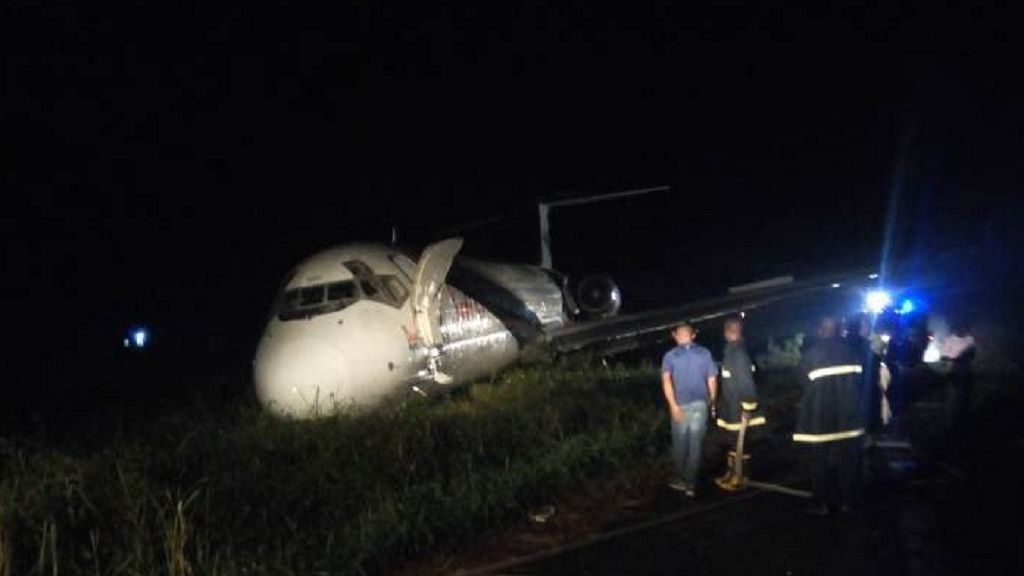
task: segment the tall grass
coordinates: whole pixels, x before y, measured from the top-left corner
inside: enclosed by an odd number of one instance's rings
[[[0,496],[0,576],[10,576],[12,560],[12,555],[11,544],[7,527],[7,511],[5,506],[4,499]]]
[[[395,561],[458,546],[483,531],[522,518],[525,510],[583,482],[662,455],[667,439],[654,370],[551,365],[510,370],[494,380],[470,387],[448,400],[407,402],[393,408],[308,422],[278,420],[247,404],[219,414],[193,408],[166,414],[138,434],[95,450],[59,450],[21,445],[6,446],[0,465],[0,574],[183,575],[373,573]]]

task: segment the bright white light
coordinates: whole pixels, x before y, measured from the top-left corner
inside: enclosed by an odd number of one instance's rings
[[[868,292],[865,299],[865,304],[868,311],[874,314],[881,313],[884,309],[892,304],[892,298],[890,294],[883,290],[873,290],[875,291]]]
[[[135,346],[139,348],[145,347],[147,340],[148,336],[147,332],[143,329],[139,329],[134,332],[132,336]]]
[[[740,314],[741,318],[745,318],[745,311],[741,311]]]
[[[937,342],[931,339],[923,354],[922,362],[929,363],[935,363],[941,361],[941,353]]]
[[[869,279],[877,279],[879,276],[880,275],[876,273],[872,273],[870,274],[869,275]]]
[[[832,283],[831,286],[833,288],[838,288],[842,285],[839,283]]]
[[[891,335],[887,333],[882,333],[880,336],[880,340],[884,343],[889,343],[891,339]]]

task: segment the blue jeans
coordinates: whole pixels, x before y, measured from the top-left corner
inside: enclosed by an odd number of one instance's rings
[[[682,405],[683,417],[681,422],[671,421],[672,443],[672,455],[678,477],[692,486],[696,486],[701,457],[702,442],[707,427],[708,407],[704,400]]]

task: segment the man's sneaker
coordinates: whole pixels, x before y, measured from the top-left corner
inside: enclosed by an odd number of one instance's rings
[[[670,482],[669,487],[672,489],[681,492],[688,492],[693,491],[689,484],[681,480]]]

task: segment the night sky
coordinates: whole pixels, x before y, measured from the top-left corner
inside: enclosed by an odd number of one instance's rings
[[[70,352],[117,344],[121,331],[132,321],[151,322],[171,338],[201,342],[221,336],[254,343],[279,280],[295,262],[319,248],[351,240],[382,240],[394,224],[402,241],[416,246],[454,231],[466,233],[468,254],[536,262],[535,201],[541,198],[670,184],[669,193],[555,214],[555,265],[574,274],[603,271],[617,278],[632,309],[713,293],[731,284],[779,274],[831,271],[878,261],[892,191],[899,197],[895,246],[909,252],[972,245],[1007,248],[1019,239],[1024,84],[1012,44],[1017,20],[979,8],[948,11],[883,4],[874,8],[744,9],[731,5],[600,11],[584,2],[453,9],[343,7],[341,3],[217,6],[146,2],[110,9],[16,2],[7,4],[5,44],[4,155],[4,298],[27,342]]]

